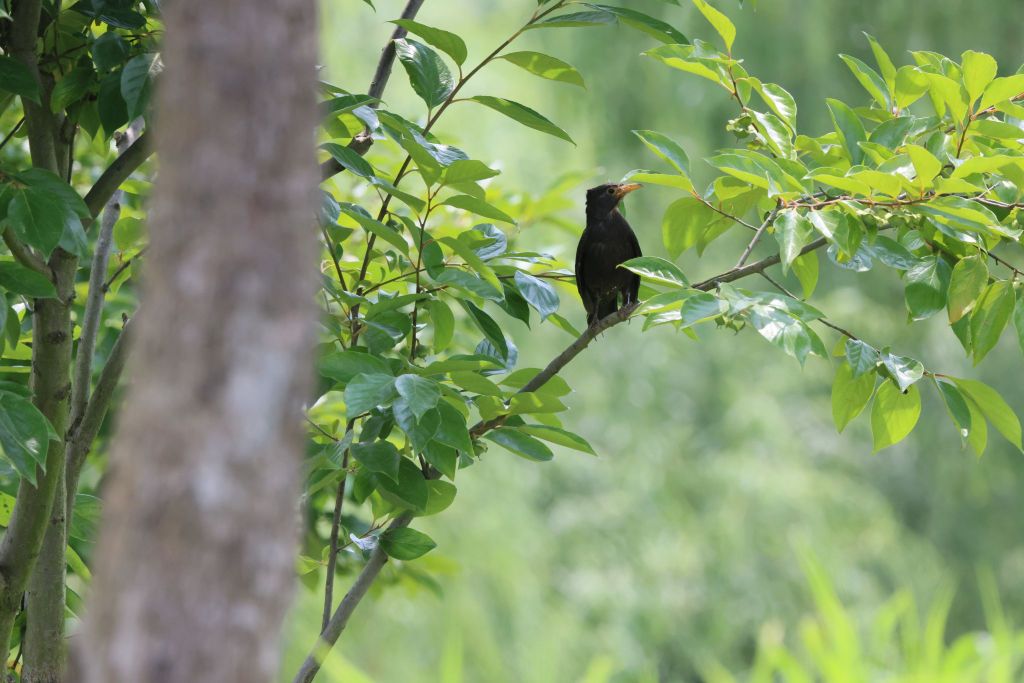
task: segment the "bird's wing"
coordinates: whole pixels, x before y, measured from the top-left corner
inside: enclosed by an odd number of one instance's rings
[[[584,230],[577,247],[575,263],[575,272],[577,288],[585,309],[589,316],[593,309],[594,303],[585,282],[584,265],[585,260],[584,255],[588,247],[591,235],[587,230]]]

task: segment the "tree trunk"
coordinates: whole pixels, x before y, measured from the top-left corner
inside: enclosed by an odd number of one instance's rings
[[[165,71],[159,84],[156,130],[161,166],[150,223],[151,240],[129,374],[132,379],[114,443],[95,578],[78,650],[82,680],[108,683],[127,682],[271,681],[278,669],[278,635],[293,587],[302,403],[311,377],[315,259],[314,199],[318,176],[315,160],[315,3],[311,0],[178,0],[166,4]]]

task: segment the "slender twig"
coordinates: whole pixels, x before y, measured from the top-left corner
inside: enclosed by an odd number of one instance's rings
[[[141,249],[133,256],[125,260],[108,278],[102,285],[102,292],[107,293],[115,280],[128,268],[137,260],[144,255],[148,249],[148,245]]]
[[[0,149],[7,145],[8,143],[14,136],[25,122],[25,118],[23,115],[10,131],[4,138],[0,143]]]
[[[83,415],[89,394],[93,358],[106,292],[104,281],[113,242],[113,229],[120,215],[120,204],[123,199],[123,192],[119,189],[113,192],[107,202],[102,217],[91,266],[88,293],[83,317],[73,376],[70,409],[70,423],[73,429]],[[141,119],[133,123],[125,132],[116,137],[116,147],[121,156],[133,142],[141,127]]]
[[[716,206],[702,197],[696,192],[692,190],[691,194],[702,203],[713,211],[751,230],[756,232],[759,228],[734,215],[731,214]]]
[[[796,300],[801,300],[794,293],[763,271],[758,274],[784,294]],[[838,326],[822,317],[817,319],[816,321],[836,331],[853,340],[859,340],[859,338],[847,330]]]
[[[741,255],[735,267],[738,268],[743,266],[767,229],[772,223],[779,210],[778,204],[766,217]]]

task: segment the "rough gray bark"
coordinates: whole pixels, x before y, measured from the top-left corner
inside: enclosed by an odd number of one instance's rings
[[[311,227],[318,174],[315,159],[315,3],[311,0],[178,0],[166,4],[165,70],[159,92],[156,139],[162,165],[150,221],[152,235],[129,374],[133,378],[113,446],[111,470],[92,593],[80,643],[81,680],[109,683],[129,682],[270,681],[278,671],[278,633],[293,589],[295,538],[294,510],[302,436],[301,407],[311,374],[316,231]]]

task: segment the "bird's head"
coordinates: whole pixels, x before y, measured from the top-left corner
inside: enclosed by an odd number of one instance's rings
[[[587,214],[593,216],[604,216],[612,211],[626,195],[642,187],[640,184],[618,184],[608,183],[587,190],[586,200]]]

